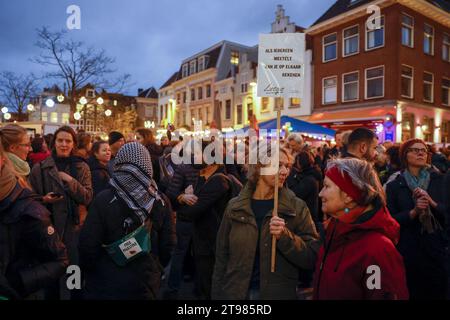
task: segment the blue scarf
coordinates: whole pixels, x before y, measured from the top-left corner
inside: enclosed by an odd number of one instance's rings
[[[405,179],[409,189],[411,189],[412,194],[417,187],[423,190],[428,190],[431,178],[430,172],[428,167],[421,169],[419,173],[418,177],[416,177],[406,170],[402,174]],[[424,230],[425,231],[430,234],[438,230],[443,230],[439,223],[435,218],[431,211],[430,207],[423,212],[419,214],[419,220],[422,225],[422,234]],[[414,197],[415,204],[418,198]]]

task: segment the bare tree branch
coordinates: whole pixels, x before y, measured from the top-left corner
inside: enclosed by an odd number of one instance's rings
[[[50,31],[47,27],[43,27],[37,30],[38,40],[35,45],[42,50],[40,54],[32,59],[33,62],[51,67],[51,70],[46,73],[46,77],[65,81],[67,88],[67,94],[69,98],[71,107],[71,116],[72,118],[79,97],[77,95],[79,89],[88,84],[92,84],[95,88],[105,90],[125,88],[129,81],[130,75],[126,74],[113,79],[113,75],[118,71],[113,68],[116,59],[107,56],[106,52],[103,50],[98,51],[91,47],[86,47],[84,43],[66,39],[65,38],[67,31],[54,32]]]
[[[32,73],[28,75],[16,75],[15,73],[8,71],[4,71],[0,73],[0,98],[5,101],[3,102],[9,109],[18,113],[19,120],[25,120],[25,107],[27,102],[37,94],[38,84],[38,79]]]

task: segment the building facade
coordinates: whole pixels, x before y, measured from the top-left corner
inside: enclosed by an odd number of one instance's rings
[[[358,0],[339,0],[306,31],[312,42],[313,49],[314,97],[314,113],[306,120],[328,126],[334,129],[353,129],[357,127],[368,127],[377,131],[380,141],[388,140],[400,142],[413,137],[421,138],[429,142],[441,143],[450,142],[450,14],[449,3],[444,0],[382,0],[376,1]],[[373,20],[374,12],[369,10],[374,4],[380,8],[381,17]],[[378,21],[379,25],[373,25]]]

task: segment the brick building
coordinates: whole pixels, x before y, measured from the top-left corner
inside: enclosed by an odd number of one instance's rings
[[[450,2],[446,0],[339,0],[306,31],[311,40],[313,51],[313,79],[314,110],[308,121],[325,125],[335,129],[352,129],[363,126],[375,129],[381,141],[391,140],[400,142],[412,137],[422,138],[430,142],[450,142]],[[377,21],[369,18],[374,15],[368,8],[374,5],[379,6],[381,14],[379,29],[368,28],[368,23]]]

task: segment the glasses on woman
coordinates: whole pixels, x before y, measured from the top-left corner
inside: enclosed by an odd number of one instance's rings
[[[428,153],[428,150],[425,148],[410,148],[409,147],[408,152],[411,152],[415,154],[424,153]]]

